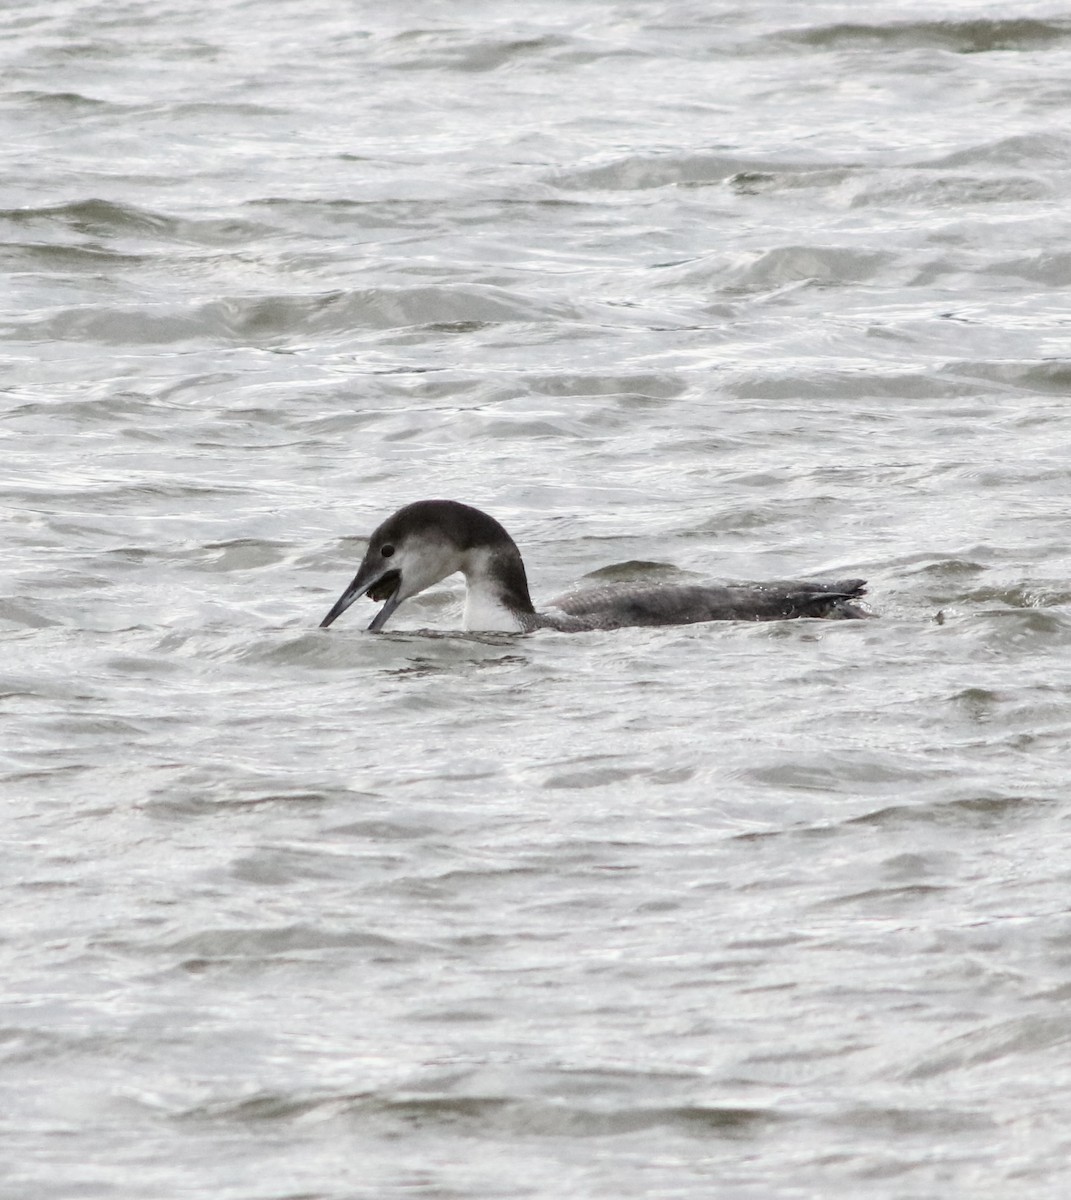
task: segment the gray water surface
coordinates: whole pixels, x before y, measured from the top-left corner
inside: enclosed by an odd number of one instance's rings
[[[634,3],[522,0],[512,4],[55,0],[0,12],[4,574],[0,594],[0,782],[5,846],[0,974],[0,1194],[13,1200],[344,1200],[351,1197],[995,1200],[1066,1196],[1071,1178],[1071,945],[1068,760],[1071,731],[1071,131],[1071,11],[1052,3]],[[370,529],[403,502],[447,496],[488,508],[522,545],[537,601],[608,567],[610,577],[750,578],[867,575],[879,621],[461,636],[457,579],[406,604],[385,636],[367,636],[364,601],[327,632],[315,627],[354,572]]]

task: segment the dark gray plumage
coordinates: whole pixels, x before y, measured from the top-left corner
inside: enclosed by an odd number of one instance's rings
[[[696,623],[710,621],[765,621],[804,618],[857,618],[871,615],[850,603],[865,594],[865,580],[851,579],[832,582],[789,581],[749,584],[705,585],[611,585],[568,594],[552,601],[550,606],[583,623],[576,628],[606,629],[622,627]]]

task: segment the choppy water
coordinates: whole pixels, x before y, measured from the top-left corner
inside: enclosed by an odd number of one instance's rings
[[[1067,1194],[1071,1071],[1068,748],[1071,726],[1070,12],[1055,4],[538,3],[56,2],[6,5],[0,17],[4,565],[0,691],[4,858],[0,1014],[0,1191],[7,1198],[683,1197],[1061,1197]],[[537,597],[607,565],[657,561],[709,578],[863,573],[883,620],[471,638],[414,633],[457,624],[457,585],[414,600],[393,635],[367,637],[363,603],[325,634],[315,627],[354,569],[365,533],[404,501],[447,495],[490,508],[522,544]]]

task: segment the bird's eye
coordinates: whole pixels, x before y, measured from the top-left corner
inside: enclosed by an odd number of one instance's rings
[[[389,558],[393,556],[395,552],[395,546],[387,544],[381,548],[381,553],[384,558]]]

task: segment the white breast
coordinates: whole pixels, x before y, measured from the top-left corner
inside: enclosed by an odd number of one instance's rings
[[[469,631],[494,631],[518,633],[525,631],[517,615],[504,605],[496,593],[486,586],[469,581],[467,585],[464,615],[464,628]]]

